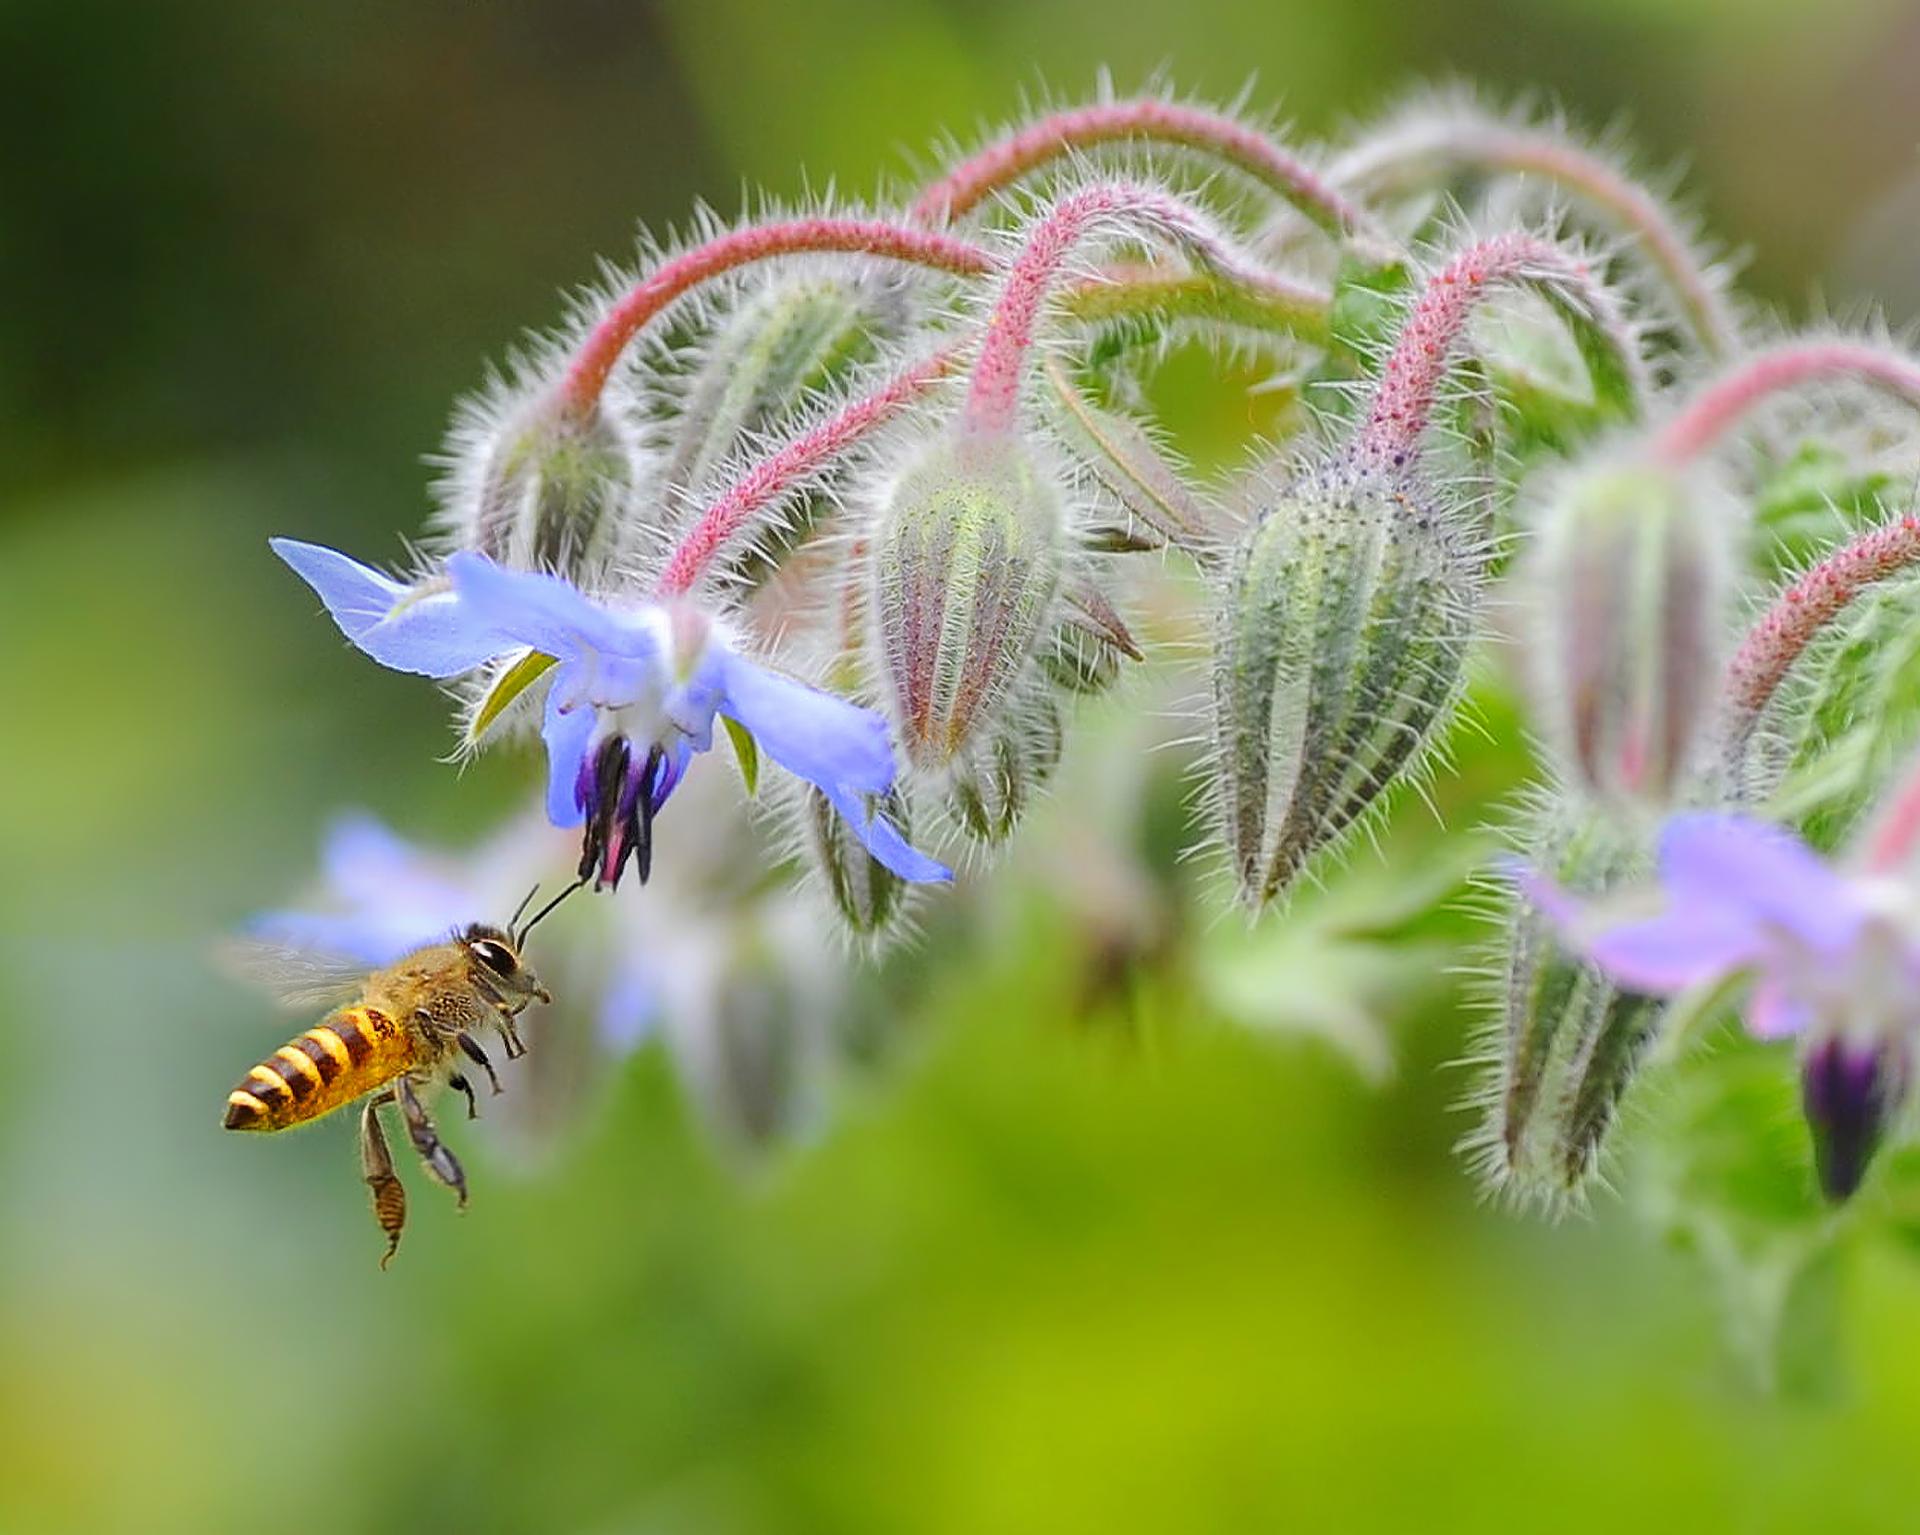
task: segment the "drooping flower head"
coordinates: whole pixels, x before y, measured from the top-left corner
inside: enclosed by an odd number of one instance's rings
[[[914,850],[872,806],[894,783],[895,763],[885,720],[874,712],[794,680],[745,656],[714,616],[687,600],[615,604],[590,598],[560,576],[506,569],[469,550],[449,557],[444,579],[409,587],[329,548],[278,538],[272,548],[313,588],[350,642],[386,667],[445,679],[508,657],[541,656],[552,661],[541,732],[548,754],[547,812],[555,826],[584,826],[580,875],[602,889],[616,886],[630,860],[648,877],[654,819],[696,755],[711,747],[716,716],[750,735],[773,761],[817,786],[856,830],[872,855],[906,880],[935,881],[950,878],[948,869]]]
[[[1908,881],[1885,872],[1832,865],[1782,828],[1732,813],[1688,813],[1668,821],[1659,849],[1658,892],[1635,892],[1621,899],[1584,904],[1547,880],[1525,874],[1522,887],[1584,955],[1623,988],[1659,997],[1745,973],[1755,981],[1744,1015],[1748,1030],[1761,1039],[1803,1038],[1803,1104],[1812,1130],[1822,1187],[1835,1200],[1852,1194],[1908,1088],[1920,1023],[1920,895]]]

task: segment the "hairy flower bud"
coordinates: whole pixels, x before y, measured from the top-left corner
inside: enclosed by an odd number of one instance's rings
[[[549,569],[574,579],[604,563],[618,546],[621,518],[636,481],[636,451],[614,419],[598,407],[583,419],[565,410],[550,396],[522,404],[489,425],[476,420],[461,434],[469,440],[453,457],[450,516],[456,541],[504,565],[522,569]]]
[[[1547,503],[1525,568],[1525,602],[1538,705],[1548,736],[1579,785],[1605,802],[1670,806],[1715,716],[1724,667],[1723,648],[1730,520],[1711,486],[1665,467],[1616,461],[1583,469],[1564,481]]]
[[[871,937],[884,933],[900,913],[907,882],[871,855],[855,831],[821,790],[814,788],[807,790],[803,817],[806,848],[837,910],[855,933]],[[896,789],[878,799],[876,814],[892,823],[909,842],[912,830],[907,801]]]
[[[660,477],[663,489],[698,492],[754,434],[768,432],[800,402],[837,383],[870,353],[881,289],[857,278],[820,273],[778,280],[742,301],[721,323],[691,379],[673,379],[671,446]]]
[[[1476,562],[1447,516],[1368,468],[1343,460],[1297,477],[1258,517],[1236,550],[1217,623],[1212,667],[1218,804],[1242,897],[1257,908],[1283,890],[1315,852],[1334,842],[1414,763],[1457,697],[1474,621]]]
[[[1591,1177],[1620,1102],[1656,1034],[1664,1010],[1662,1001],[1619,990],[1600,970],[1568,951],[1548,915],[1518,891],[1507,912],[1496,1037],[1486,1054],[1488,1073],[1480,1091],[1487,1118],[1471,1143],[1489,1180],[1520,1200],[1555,1206],[1579,1195]],[[1608,821],[1588,811],[1566,811],[1539,819],[1526,836],[1529,861],[1569,892],[1601,895],[1644,874],[1648,861],[1642,848]]]
[[[905,753],[920,768],[943,769],[998,721],[1047,628],[1064,561],[1063,510],[1055,486],[1015,439],[965,433],[930,446],[896,481],[873,535],[870,556],[872,603],[882,669],[891,689]]]
[[[1063,745],[1063,731],[1058,707],[1042,697],[1027,705],[1013,722],[989,743],[975,745],[955,766],[949,802],[956,817],[972,836],[993,845],[1008,839],[1027,808],[1057,768]]]

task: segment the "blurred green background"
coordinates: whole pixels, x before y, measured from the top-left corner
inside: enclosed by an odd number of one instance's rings
[[[283,6],[238,0],[0,0],[0,867],[0,1531],[301,1530],[773,1531],[1496,1530],[1912,1530],[1920,1500],[1920,1267],[1882,1255],[1854,1265],[1843,1386],[1812,1407],[1764,1399],[1730,1363],[1706,1286],[1613,1205],[1553,1229],[1482,1207],[1453,1154],[1467,1013],[1413,925],[1355,949],[1305,914],[1236,957],[1302,988],[1397,957],[1421,1006],[1389,1008],[1391,1069],[1315,1038],[1244,1031],[1184,961],[1134,963],[1093,994],[1070,969],[1092,950],[1035,882],[1012,875],[991,931],[942,930],[895,996],[912,1049],[811,1145],[743,1180],[709,1149],[657,1052],[622,1067],[607,1104],[550,1171],[518,1178],[465,1135],[476,1205],[462,1220],[418,1180],[403,1260],[382,1275],[344,1122],[284,1141],[238,1142],[215,1127],[222,1093],[283,1025],[207,964],[210,938],[302,882],[327,815],[358,803],[425,837],[471,838],[525,786],[527,762],[489,759],[451,793],[444,722],[419,685],[348,656],[263,546],[278,531],[388,555],[424,511],[425,469],[453,396],[645,221],[664,226],[702,197],[732,212],[744,186],[868,189],[937,138],[1014,112],[1024,88],[1083,93],[1105,63],[1125,89],[1163,65],[1185,90],[1280,101],[1307,131],[1329,132],[1423,76],[1550,92],[1594,126],[1626,114],[1650,162],[1689,161],[1700,203],[1771,301],[1916,312],[1920,9],[1886,0],[1433,0],[1184,0],[1178,7],[1071,0],[449,0]],[[1525,770],[1495,700],[1496,743],[1448,796],[1468,819]]]

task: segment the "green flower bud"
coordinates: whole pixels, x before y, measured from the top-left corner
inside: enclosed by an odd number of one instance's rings
[[[807,850],[837,910],[854,933],[868,938],[886,933],[901,911],[907,883],[870,855],[853,829],[818,788],[807,789],[803,818]],[[912,832],[907,802],[897,789],[879,798],[874,808],[911,842]]]
[[[676,380],[670,447],[661,482],[667,490],[698,492],[730,458],[757,434],[771,431],[797,404],[840,381],[871,352],[877,309],[873,286],[852,278],[816,274],[779,280],[750,296],[721,321],[691,379]]]
[[[1725,671],[1726,602],[1732,522],[1714,489],[1694,477],[1647,463],[1615,462],[1582,469],[1561,483],[1547,502],[1521,576],[1538,710],[1545,732],[1577,785],[1606,803],[1670,807],[1713,723]]]
[[[699,976],[684,976],[669,986],[665,1022],[675,1064],[703,1125],[721,1150],[749,1164],[816,1125],[823,1106],[823,1091],[832,1066],[829,1021],[840,1003],[826,933],[804,906],[743,914],[709,938],[699,956]]]
[[[897,480],[874,532],[870,556],[873,610],[882,671],[891,689],[905,753],[917,768],[943,769],[997,725],[1048,628],[1064,560],[1063,510],[1055,485],[1017,442],[996,436],[964,436],[932,444]]]
[[[1343,460],[1292,482],[1244,535],[1233,559],[1217,623],[1212,667],[1218,806],[1243,899],[1257,908],[1285,888],[1315,853],[1337,841],[1417,760],[1460,692],[1466,650],[1473,635],[1478,563],[1448,519],[1395,482]]]
[[[1005,841],[1058,765],[1063,745],[1063,729],[1057,705],[1040,697],[1022,709],[1020,717],[985,746],[977,744],[955,765],[949,802],[954,815],[971,835],[990,845]]]
[[[466,488],[456,465],[453,521],[460,542],[504,564],[524,569],[552,569],[573,579],[605,563],[619,544],[621,518],[635,486],[637,451],[609,415],[598,409],[583,420],[543,397],[503,417],[490,432],[474,431],[466,453],[478,456],[478,469]]]
[[[1595,967],[1568,952],[1549,919],[1517,891],[1506,915],[1506,947],[1497,1039],[1489,1053],[1482,1093],[1487,1118],[1474,1143],[1488,1180],[1523,1201],[1556,1208],[1579,1196],[1591,1178],[1620,1103],[1657,1033],[1665,1005],[1658,1000],[1620,991]],[[1525,840],[1532,860],[1560,886],[1582,896],[1603,894],[1645,877],[1651,865],[1644,848],[1614,824],[1589,811],[1562,811],[1540,819]]]

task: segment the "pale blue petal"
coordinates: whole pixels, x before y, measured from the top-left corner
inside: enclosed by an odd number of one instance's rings
[[[1790,832],[1761,821],[1728,814],[1694,813],[1672,817],[1663,831],[1659,856],[1661,882],[1676,907],[1722,913],[1726,923],[1765,923],[1785,931],[1816,950],[1830,954],[1845,950],[1855,941],[1865,914],[1849,882]]]
[[[954,876],[948,867],[911,847],[891,823],[873,811],[861,795],[842,786],[821,785],[828,799],[855,832],[873,858],[902,879],[916,883],[949,883]]]
[[[274,911],[258,915],[247,925],[247,935],[259,941],[333,959],[356,962],[371,969],[387,965],[420,946],[445,937],[447,926],[436,923],[412,929],[397,925],[387,914]]]
[[[471,671],[509,647],[477,623],[453,593],[444,591],[419,598],[401,583],[332,549],[277,537],[269,541],[271,549],[314,590],[345,636],[359,649],[391,669],[444,678]]]
[[[1696,984],[1713,981],[1758,962],[1766,951],[1765,937],[1753,923],[1723,911],[1674,907],[1658,916],[1591,929],[1576,928],[1569,936],[1575,946],[1622,988],[1654,995],[1671,995]]]
[[[747,728],[770,758],[789,771],[831,792],[837,787],[868,793],[884,793],[894,782],[895,766],[886,720],[876,712],[783,676],[729,651],[724,662],[725,697],[719,710]]]
[[[391,830],[384,822],[363,810],[341,813],[329,826],[322,845],[321,862],[322,875],[331,893],[351,906],[375,905],[397,888],[415,883],[420,877],[423,860],[420,850]]]
[[[548,753],[547,815],[554,826],[572,827],[583,823],[586,814],[578,801],[577,786],[596,732],[597,714],[592,707],[584,703],[564,709],[565,691],[557,685],[549,691],[542,732]]]
[[[460,551],[449,558],[447,568],[460,599],[469,607],[473,621],[517,642],[563,660],[592,651],[632,657],[650,656],[658,649],[652,634],[643,626],[624,623],[558,575],[505,569],[474,551]]]
[[[1620,987],[1652,995],[1671,995],[1701,981],[1713,979],[1757,961],[1766,948],[1763,930],[1746,915],[1699,903],[1689,908],[1671,906],[1662,914],[1647,918],[1610,916],[1605,905],[1589,903],[1521,864],[1507,866],[1525,898],[1554,924],[1570,949],[1597,966]]]
[[[602,996],[597,1015],[597,1031],[602,1044],[617,1055],[625,1055],[638,1048],[656,1031],[661,1005],[659,991],[644,960],[628,957],[617,962],[614,973]]]

